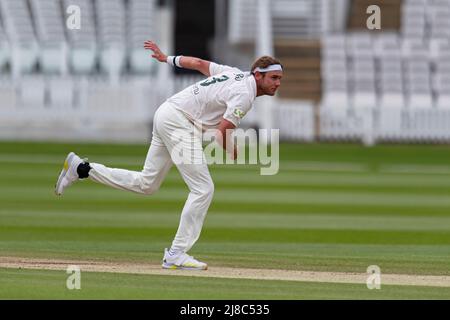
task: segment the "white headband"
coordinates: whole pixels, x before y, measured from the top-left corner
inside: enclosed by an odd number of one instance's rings
[[[262,68],[258,67],[254,69],[254,72],[258,71],[259,72],[279,71],[282,71],[282,66],[279,64],[272,64],[265,68]]]

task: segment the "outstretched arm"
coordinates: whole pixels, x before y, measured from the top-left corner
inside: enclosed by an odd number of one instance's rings
[[[179,65],[183,68],[199,71],[206,76],[210,77],[209,65],[210,67],[210,62],[199,58],[186,56],[181,56],[179,60]],[[144,42],[144,48],[148,50],[152,50],[153,52],[152,57],[161,62],[167,62],[168,56],[163,53],[159,48],[153,41],[148,40]]]

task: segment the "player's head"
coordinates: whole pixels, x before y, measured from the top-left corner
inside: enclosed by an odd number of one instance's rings
[[[252,66],[251,71],[255,78],[257,86],[258,95],[268,95],[273,96],[278,88],[281,84],[281,79],[283,75],[282,66],[281,62],[277,59],[269,56],[262,56],[255,61]]]

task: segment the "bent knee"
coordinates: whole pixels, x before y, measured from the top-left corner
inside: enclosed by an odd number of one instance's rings
[[[215,187],[213,182],[211,180],[208,184],[206,190],[207,188],[207,193],[211,195],[211,197],[214,193],[214,191]]]
[[[146,179],[146,177],[144,175],[141,179],[140,183],[142,192],[146,195],[151,195],[155,193],[159,190],[160,186],[160,184],[156,183],[152,180],[150,179]]]
[[[151,195],[155,193],[159,190],[159,186],[144,186],[142,189],[143,193],[146,195]]]
[[[200,192],[203,197],[210,200],[211,199],[212,199],[214,192],[214,184],[212,181],[208,181],[210,182],[204,184],[201,189],[201,192]]]
[[[191,193],[195,194],[197,198],[208,200],[210,200],[212,197],[214,193],[214,185],[211,180],[211,182],[203,183],[200,185],[195,186],[195,187],[190,189]]]

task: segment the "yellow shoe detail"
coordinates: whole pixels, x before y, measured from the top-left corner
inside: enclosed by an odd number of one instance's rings
[[[192,263],[187,263],[182,266],[189,267],[197,267],[197,265]]]
[[[64,170],[66,170],[67,171],[69,166],[67,160],[64,162]]]

